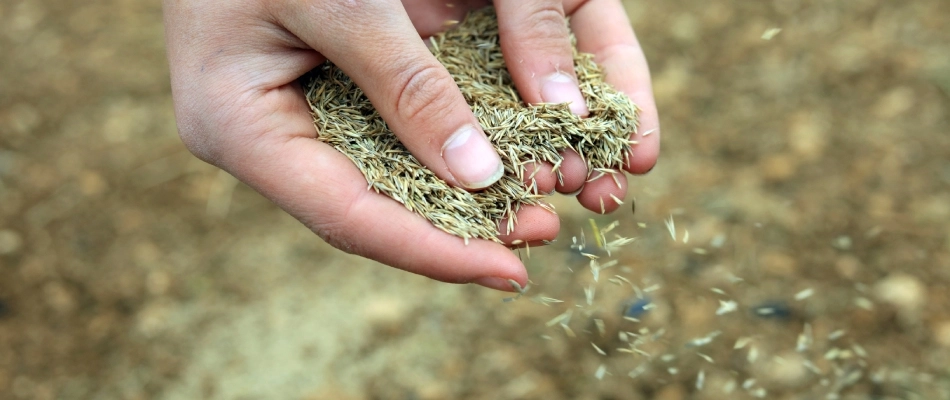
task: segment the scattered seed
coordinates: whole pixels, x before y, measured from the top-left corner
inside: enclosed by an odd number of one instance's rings
[[[714,363],[714,359],[710,356],[702,353],[697,352],[696,355],[710,363]]]
[[[668,219],[664,221],[667,228],[673,241],[677,240],[676,236],[675,223],[672,214],[670,214]]]
[[[741,349],[743,348],[750,343],[752,339],[748,337],[740,337],[736,342],[733,348],[734,349]]]
[[[596,351],[601,355],[606,356],[607,354],[602,349],[592,342],[591,343],[591,344]]]
[[[501,158],[505,168],[505,174],[498,182],[481,191],[473,192],[450,186],[421,164],[397,138],[382,119],[362,90],[334,64],[327,62],[310,72],[303,80],[304,91],[319,135],[317,139],[330,145],[348,157],[362,173],[369,189],[390,197],[411,211],[422,216],[439,229],[461,238],[467,243],[473,238],[498,241],[497,221],[509,220],[501,230],[510,232],[516,223],[515,213],[526,205],[544,205],[534,185],[525,188],[523,165],[533,161],[561,165],[560,151],[571,149],[582,155],[589,171],[616,171],[609,168],[626,163],[632,145],[628,133],[637,130],[638,108],[628,97],[605,83],[603,71],[594,63],[592,55],[574,52],[573,67],[581,90],[592,113],[581,122],[570,110],[567,104],[526,105],[515,89],[499,45],[497,17],[491,7],[470,13],[461,23],[454,20],[444,21],[453,28],[430,38],[430,50],[451,75]]]
[[[814,294],[814,289],[812,288],[807,288],[795,294],[794,298],[796,299],[794,300],[800,301],[804,300],[810,297]]]
[[[595,373],[595,378],[598,380],[602,380],[607,374],[607,369],[606,365],[602,364],[598,367],[598,368]]]
[[[764,40],[770,40],[773,38],[783,30],[780,28],[768,28],[760,37]]]
[[[846,331],[842,329],[839,329],[828,334],[827,338],[829,341],[833,341],[838,339],[842,337],[846,334]]]
[[[732,312],[736,310],[738,306],[736,301],[730,300],[719,300],[720,305],[716,312],[716,315],[723,315]]]
[[[854,299],[854,304],[858,307],[869,311],[873,311],[874,307],[873,302],[870,300],[864,297],[858,297]]]

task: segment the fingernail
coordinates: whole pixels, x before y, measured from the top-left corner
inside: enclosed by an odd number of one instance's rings
[[[578,85],[572,77],[560,72],[558,72],[547,77],[542,83],[541,92],[541,96],[544,102],[549,103],[569,103],[570,110],[575,114],[583,117],[588,115],[589,113],[585,100],[579,89]]]
[[[499,180],[504,173],[504,168],[498,155],[493,146],[483,133],[471,126],[465,126],[457,131],[447,140],[442,149],[442,156],[450,172],[465,187],[471,189],[479,189],[487,187]]]
[[[495,277],[483,277],[474,280],[469,283],[471,283],[497,290],[510,292],[513,291],[513,287],[506,279]]]

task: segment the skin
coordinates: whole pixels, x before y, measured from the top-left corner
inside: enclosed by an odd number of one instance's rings
[[[474,153],[477,148],[484,152],[483,133],[450,76],[432,56],[421,39],[443,30],[447,20],[461,20],[467,11],[487,5],[486,1],[462,0],[164,0],[164,18],[173,95],[180,136],[188,149],[201,159],[227,171],[280,206],[334,247],[410,272],[451,283],[474,283],[501,290],[512,290],[509,279],[526,286],[528,277],[520,260],[505,246],[484,240],[464,241],[439,230],[387,197],[367,190],[363,176],[346,157],[319,140],[297,78],[328,59],[340,66],[364,91],[402,142],[426,166],[451,184],[474,190],[492,184],[493,156]],[[642,110],[639,133],[631,137],[638,142],[623,170],[638,175],[653,169],[659,150],[659,126],[647,63],[619,0],[496,0],[502,50],[520,95],[529,103],[569,101],[576,87],[568,31],[562,20],[568,14],[580,51],[591,53],[605,70],[608,82],[631,97]],[[574,194],[584,207],[599,213],[602,201],[607,213],[619,208],[609,195],[625,198],[627,179],[620,175],[620,189],[608,175],[588,182],[588,171],[576,153],[564,153],[564,185],[558,184],[549,165],[534,165],[540,191]],[[522,209],[515,231],[500,237],[506,244],[525,243],[535,246],[555,238],[560,225],[557,216],[538,207]],[[574,100],[571,110],[586,116],[586,106]]]

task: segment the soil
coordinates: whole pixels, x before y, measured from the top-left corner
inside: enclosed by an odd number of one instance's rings
[[[535,285],[517,301],[487,289],[438,283],[338,252],[250,189],[190,155],[177,138],[171,104],[159,4],[119,0],[68,3],[17,0],[0,3],[0,221],[0,399],[361,399],[521,399],[950,398],[950,199],[950,2],[800,1],[747,2],[627,1],[626,5],[651,65],[663,129],[663,152],[657,167],[647,176],[629,178],[636,208],[596,217],[564,197],[554,199],[563,221],[561,238],[551,246],[522,251]],[[592,227],[606,228],[614,220],[620,225],[609,233],[638,239],[609,253],[597,245]],[[587,252],[603,265],[617,264],[594,273]],[[774,27],[782,30],[768,41],[762,35]]]

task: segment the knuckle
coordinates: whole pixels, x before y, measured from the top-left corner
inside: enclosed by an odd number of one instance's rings
[[[559,41],[558,46],[562,46],[561,42],[568,36],[568,31],[563,10],[558,3],[546,2],[532,12],[525,22],[526,33],[528,31],[532,39],[540,41],[555,40]]]
[[[401,78],[395,106],[398,115],[407,120],[414,120],[421,117],[443,115],[449,112],[453,104],[453,97],[448,95],[456,86],[450,75],[440,65],[426,64],[410,68]]]

